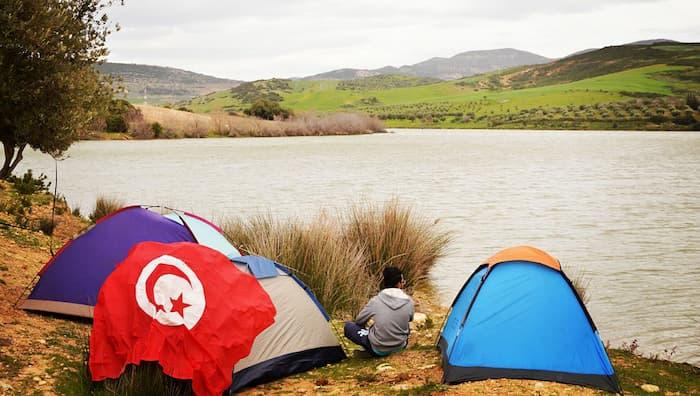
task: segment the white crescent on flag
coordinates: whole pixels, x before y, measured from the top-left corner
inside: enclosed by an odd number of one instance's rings
[[[191,268],[183,261],[173,256],[163,255],[152,260],[144,267],[139,275],[135,288],[136,301],[142,310],[161,324],[168,326],[177,326],[184,325],[189,331],[198,323],[202,316],[206,307],[206,300],[202,283]]]

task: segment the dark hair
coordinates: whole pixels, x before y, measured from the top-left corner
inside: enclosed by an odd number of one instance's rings
[[[395,267],[386,267],[383,271],[383,288],[391,288],[395,287],[403,280],[403,276],[402,272],[399,268]]]

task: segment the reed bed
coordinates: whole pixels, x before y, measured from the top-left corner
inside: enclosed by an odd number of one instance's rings
[[[164,137],[176,138],[185,137],[204,137],[210,135],[232,137],[269,137],[292,136],[336,135],[364,134],[384,131],[384,127],[381,121],[363,114],[349,113],[320,114],[314,113],[304,113],[285,121],[273,121],[229,115],[224,113],[206,114],[199,114],[146,105],[138,105],[146,124],[160,123],[166,133]],[[154,137],[151,135],[143,134],[139,137]]]
[[[382,270],[388,266],[396,266],[404,270],[409,290],[425,280],[430,269],[440,257],[444,255],[451,239],[451,233],[441,230],[436,223],[416,215],[412,209],[394,200],[384,205],[355,205],[348,211],[339,211],[334,217],[323,212],[307,221],[296,218],[283,221],[274,221],[270,215],[260,215],[245,219],[241,218],[228,219],[222,223],[224,232],[231,242],[246,252],[271,258],[289,267],[312,289],[323,306],[334,316],[355,314],[378,289]]]
[[[430,269],[445,253],[452,236],[450,232],[441,232],[436,229],[437,222],[415,214],[411,207],[401,205],[398,200],[392,200],[383,205],[369,204],[353,207],[343,218],[343,239],[349,244],[361,246],[365,262],[374,276],[379,276],[386,266],[396,266],[402,270],[409,286],[413,287],[425,281]]]
[[[223,223],[223,229],[228,238],[246,252],[271,258],[291,268],[313,291],[321,303],[331,315],[346,311],[355,311],[374,288],[375,281],[368,272],[359,246],[343,243],[337,221],[321,214],[308,222],[298,219],[292,219],[284,221],[276,221],[269,215],[259,215],[246,219],[231,219]]]

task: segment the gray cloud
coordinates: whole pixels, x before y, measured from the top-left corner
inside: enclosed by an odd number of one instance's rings
[[[554,58],[581,49],[649,38],[664,37],[695,42],[700,38],[695,15],[700,14],[700,2],[692,0],[552,1],[545,0],[519,1],[492,0],[488,1],[444,0],[439,2],[374,0],[342,1],[336,0],[262,1],[252,2],[203,0],[196,2],[178,2],[158,0],[127,0],[126,6],[110,9],[110,17],[124,28],[110,37],[111,60],[172,66],[225,77],[245,79],[305,75],[342,67],[379,67],[389,64],[397,65],[416,62],[432,56],[449,56],[466,50],[511,47],[528,50]]]

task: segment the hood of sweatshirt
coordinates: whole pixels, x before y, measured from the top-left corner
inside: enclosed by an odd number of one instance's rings
[[[396,310],[402,307],[411,301],[411,298],[402,290],[398,288],[386,288],[381,291],[378,295],[380,301],[381,301],[386,305],[393,310]]]

